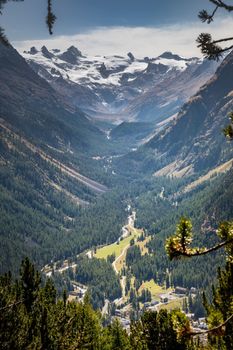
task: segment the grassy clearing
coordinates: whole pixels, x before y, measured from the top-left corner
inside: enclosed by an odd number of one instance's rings
[[[125,264],[127,249],[128,249],[130,245],[128,244],[129,245],[124,247],[126,248],[121,256],[117,261],[116,263],[116,267],[117,271],[121,271],[123,267]],[[144,255],[147,253],[148,253],[148,248],[146,246],[150,239],[150,237],[146,237],[146,239],[145,240],[140,242],[136,242],[135,245],[139,246],[141,251],[141,254]],[[136,235],[137,237],[139,236],[137,235]]]
[[[139,290],[140,294],[143,289],[149,289],[152,295],[152,299],[160,301],[160,295],[162,294],[166,294],[172,291],[172,289],[171,288],[167,289],[164,288],[155,283],[154,280],[149,281],[145,282],[140,286]],[[183,298],[178,298],[174,300],[172,300],[165,304],[166,303],[157,306],[157,310],[166,309],[169,311],[176,309],[181,309],[183,304],[183,299],[184,301],[185,297],[181,297]]]
[[[155,280],[151,280],[143,283],[142,284],[139,289],[140,294],[141,293],[143,289],[147,289],[151,292],[152,298],[156,300],[160,300],[160,296],[161,294],[165,294],[171,291],[171,288],[167,289],[164,289],[166,288],[160,286],[153,281]]]
[[[140,247],[141,253],[143,255],[147,254],[148,252],[148,247],[147,249],[146,244],[150,241],[151,237],[149,236],[150,237],[146,237],[143,241],[137,242],[136,241],[136,245]]]
[[[77,297],[73,295],[68,295],[68,302],[77,301]]]
[[[186,298],[178,298],[180,299],[173,300],[169,302],[166,304],[159,305],[157,308],[159,310],[163,309],[167,309],[169,311],[176,309],[181,309],[183,304],[183,300]]]
[[[107,256],[114,254],[115,254],[116,258],[121,255],[122,251],[130,244],[131,239],[135,239],[135,240],[141,235],[142,231],[131,227],[129,226],[127,226],[131,234],[127,237],[123,239],[118,243],[120,244],[115,243],[103,247],[99,249],[97,249],[96,253],[94,256],[99,259],[107,259]]]

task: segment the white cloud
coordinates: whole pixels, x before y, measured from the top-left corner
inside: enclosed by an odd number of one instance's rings
[[[99,27],[87,32],[69,36],[55,36],[48,40],[20,41],[13,42],[13,44],[19,51],[28,50],[31,46],[35,46],[39,48],[44,44],[50,49],[54,48],[65,49],[72,45],[78,47],[84,54],[97,55],[114,55],[112,54],[124,55],[131,51],[137,57],[143,57],[148,56],[153,57],[158,55],[165,51],[171,51],[188,57],[195,56],[200,56],[200,52],[196,45],[195,41],[198,35],[202,32],[210,32],[216,38],[220,38],[225,36],[229,36],[232,30],[232,17],[227,18],[216,21],[210,25],[200,23],[200,22],[178,25],[174,25],[159,27]]]

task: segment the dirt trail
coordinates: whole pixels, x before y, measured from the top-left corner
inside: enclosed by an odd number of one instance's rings
[[[133,229],[136,218],[136,213],[134,210],[131,215],[128,216],[128,221],[127,225],[123,226],[122,230],[123,232],[122,238],[123,236],[124,238],[126,234],[126,237],[129,233],[129,227]],[[125,291],[126,289],[126,276],[122,276],[120,280],[121,287],[122,291],[122,296],[121,298],[114,301],[116,304],[117,305],[118,305],[123,302],[126,295]],[[120,255],[116,257],[116,258],[112,264],[113,268],[117,275],[121,271],[118,271],[116,265],[119,260],[124,257],[124,256],[126,252],[130,246],[130,244],[126,245],[128,246],[125,246]]]
[[[114,261],[112,264],[113,267],[116,273],[118,274],[119,272],[116,267],[116,265],[119,259],[120,260],[122,258],[129,247],[131,245],[127,245],[126,248],[125,246],[121,253]]]
[[[9,126],[4,124],[4,120],[0,117],[0,127],[10,134],[16,139],[18,140],[33,152],[39,154],[41,158],[45,160],[58,168],[63,172],[69,176],[75,178],[75,179],[91,189],[95,192],[100,193],[100,194],[105,192],[109,189],[107,187],[101,184],[82,175],[72,168],[64,164],[53,158],[47,154],[39,148],[28,141],[23,137],[22,137],[13,131],[11,130]]]

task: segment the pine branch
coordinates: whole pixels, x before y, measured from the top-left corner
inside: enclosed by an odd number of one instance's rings
[[[216,6],[220,8],[224,8],[226,10],[230,12],[233,11],[233,6],[225,4],[223,1],[219,0],[208,0],[211,2],[216,5]]]
[[[50,36],[51,34],[52,36],[53,32],[52,30],[56,19],[56,17],[52,10],[52,0],[47,0],[47,9],[46,24],[48,28]],[[9,46],[10,44],[4,32],[4,30],[1,26],[0,29],[0,43],[4,44],[5,46]],[[22,2],[25,0],[0,0],[0,15],[2,15],[2,11],[4,4],[5,4],[10,1],[14,1],[16,2],[20,1]]]
[[[198,15],[198,16],[202,22],[207,22],[208,24],[212,22],[215,14],[219,7],[217,5],[216,8],[214,10],[211,15],[205,10],[200,11]]]
[[[233,45],[230,46],[223,49],[221,49],[220,54],[221,54],[232,49],[233,49]]]
[[[233,243],[233,228],[229,222],[224,223],[220,224],[218,232],[219,236],[223,241],[210,248],[192,248],[190,247],[192,240],[192,226],[190,221],[181,217],[180,223],[177,226],[176,234],[168,238],[166,242],[165,248],[170,259],[170,260],[177,259],[183,257],[189,257],[205,255],[217,250],[223,247]]]
[[[212,36],[208,33],[201,33],[196,40],[198,44],[197,47],[200,48],[205,57],[209,59],[214,59],[218,60],[222,55],[224,52],[228,51],[233,48],[233,45],[223,48],[221,46],[217,45],[222,42],[232,41],[233,37],[224,38],[216,40],[212,40]]]
[[[224,38],[217,40],[212,41],[213,45],[214,44],[222,42],[231,41],[233,40],[233,37],[227,37],[229,38]]]
[[[207,57],[205,58],[216,60],[218,61],[222,56],[223,53],[233,49],[233,45],[232,45],[228,47],[222,49],[222,48],[217,51],[219,52],[212,54],[214,53],[210,53],[204,57]]]
[[[216,13],[219,8],[223,8],[228,11],[230,12],[233,11],[233,6],[227,5],[220,0],[209,0],[215,5],[216,5],[215,9],[213,10],[212,14],[210,14],[205,10],[200,11],[198,15],[198,16],[202,22],[207,22],[209,25],[214,19],[214,17]]]
[[[180,256],[191,257],[205,255],[212,252],[217,250],[231,243],[233,243],[233,237],[232,239],[222,242],[210,248],[203,250],[199,249],[191,250],[191,252],[188,252],[187,248],[186,251],[177,251],[177,252]]]
[[[227,318],[228,319],[224,321],[224,322],[217,326],[207,330],[195,332],[189,332],[188,335],[190,336],[194,336],[213,333],[218,333],[221,329],[222,328],[233,318],[233,313],[231,316]]]
[[[198,48],[201,48],[201,52],[202,52],[205,58],[212,60],[219,60],[223,53],[232,49],[233,49],[233,45],[223,48],[218,45],[217,44],[221,42],[224,42],[233,40],[233,37],[220,39],[221,40],[212,40],[212,38],[210,34],[206,33],[202,33],[197,37]],[[203,22],[207,22],[209,25],[214,19],[214,17],[216,13],[219,8],[223,8],[229,12],[233,11],[233,6],[227,4],[221,0],[209,0],[211,3],[215,5],[215,7],[212,13],[210,14],[205,10],[200,11],[198,15],[199,19]]]
[[[52,11],[52,0],[48,0],[47,13],[46,22],[49,32],[50,35],[54,34],[53,33],[52,28],[53,30],[53,26],[56,20],[56,17]]]
[[[21,300],[16,302],[15,302],[4,307],[0,308],[0,311],[4,311],[5,310],[13,307],[19,304],[21,304],[26,300]]]

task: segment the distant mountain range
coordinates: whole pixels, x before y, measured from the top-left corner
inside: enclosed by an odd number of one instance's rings
[[[67,103],[80,108],[96,119],[118,124],[123,121],[145,121],[158,123],[174,116],[182,105],[214,74],[217,66],[215,62],[206,61],[198,58],[184,58],[170,52],[166,52],[159,56],[154,58],[145,57],[144,59],[137,59],[131,52],[126,56],[85,56],[73,45],[63,52],[58,49],[49,50],[44,46],[39,50],[34,47],[22,54],[32,68],[66,99]]]
[[[38,95],[43,97],[43,105],[41,109],[39,104],[34,110],[40,109],[40,119],[42,111],[46,111],[46,117],[50,114],[48,123],[54,123],[53,138],[60,123],[65,123],[65,128],[61,127],[52,142],[51,147],[74,147],[83,148],[83,153],[93,152],[99,154],[111,144],[106,137],[95,125],[109,129],[111,124],[120,125],[109,133],[108,139],[112,139],[114,147],[124,150],[121,145],[128,143],[128,150],[144,143],[135,154],[126,155],[126,159],[135,157],[142,152],[148,153],[148,157],[141,164],[144,170],[154,171],[158,175],[174,174],[181,176],[208,169],[229,159],[231,152],[224,140],[221,130],[227,122],[226,118],[227,112],[231,110],[232,75],[231,70],[231,53],[222,64],[197,58],[184,58],[170,52],[165,52],[158,57],[138,59],[131,52],[126,56],[84,56],[80,50],[73,46],[64,51],[57,49],[49,50],[44,46],[39,50],[34,47],[23,54],[26,62],[15,51],[11,61],[16,54],[20,62],[18,74],[30,77],[19,97],[24,100],[23,108],[27,108],[27,101],[35,107],[38,102]],[[37,79],[37,87],[30,96],[27,92],[33,90],[30,85],[33,79]],[[26,123],[20,124],[30,128],[30,123],[35,123],[36,118],[31,119]],[[38,127],[34,128],[32,134],[44,128],[40,121]],[[41,132],[44,137],[51,138],[51,133]],[[17,114],[20,110],[23,104],[17,104]],[[14,71],[14,80],[19,80]],[[15,97],[10,109],[15,106]],[[5,98],[0,108],[4,108],[4,104]]]

